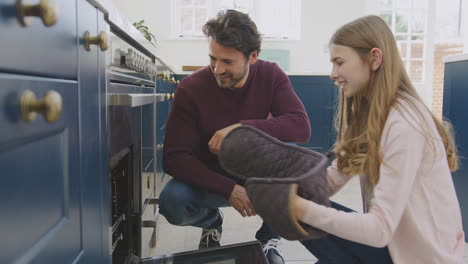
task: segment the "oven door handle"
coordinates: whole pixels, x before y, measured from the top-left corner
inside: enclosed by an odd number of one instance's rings
[[[133,93],[107,93],[107,102],[109,106],[120,106],[135,107],[139,107],[145,105],[156,103],[165,100],[164,94],[151,94],[147,93],[143,94]]]
[[[165,93],[157,93],[155,94],[154,95],[154,102],[160,102],[168,100],[167,94]]]

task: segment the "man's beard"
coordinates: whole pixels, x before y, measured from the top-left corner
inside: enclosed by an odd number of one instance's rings
[[[220,76],[215,74],[215,78],[217,82],[219,87],[225,89],[235,89],[235,86],[240,82],[241,82],[244,77],[248,74],[248,70],[246,69],[242,74],[240,77],[235,78],[232,74],[228,73],[227,75],[230,76],[226,80],[225,82],[221,82]]]

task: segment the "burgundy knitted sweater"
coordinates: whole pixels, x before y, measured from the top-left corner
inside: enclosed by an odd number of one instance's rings
[[[216,131],[236,123],[253,126],[283,141],[292,142],[308,142],[311,133],[309,119],[302,103],[295,93],[287,76],[275,63],[258,60],[255,64],[251,65],[248,78],[243,88],[228,89],[220,88],[209,66],[203,68],[184,78],[176,89],[172,108],[166,125],[163,155],[163,170],[176,179],[206,191],[218,194],[228,199],[236,183],[220,167],[216,156],[209,151],[208,142]]]

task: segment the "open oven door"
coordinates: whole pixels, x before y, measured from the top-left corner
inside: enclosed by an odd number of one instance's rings
[[[243,243],[228,245],[220,247],[207,249],[197,250],[166,255],[143,259],[141,260],[140,264],[269,264],[263,252],[262,246],[259,241],[252,241]]]

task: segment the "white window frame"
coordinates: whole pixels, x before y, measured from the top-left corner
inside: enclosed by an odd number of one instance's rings
[[[180,1],[176,0],[171,0],[171,37],[175,39],[203,39],[205,38],[202,32],[200,31],[201,34],[197,34],[194,32],[183,32],[181,26],[180,14],[182,6],[180,5]],[[212,14],[212,3],[211,5],[212,0],[207,0],[207,16],[208,18],[211,12]],[[196,26],[195,25],[195,21],[193,19],[192,21],[192,27]]]
[[[288,12],[292,15],[288,15],[289,24],[282,29],[283,34],[275,35],[262,32],[262,23],[268,23],[263,15],[264,11],[261,5],[264,4],[269,3],[269,7],[274,8],[273,2],[277,1],[276,5],[282,0],[225,0],[226,1],[241,1],[248,4],[248,10],[242,9],[238,11],[248,13],[256,25],[264,40],[299,40],[301,36],[301,6],[302,0],[287,0],[289,10],[285,12],[284,8],[277,7],[271,11],[278,13],[283,13]],[[174,39],[186,40],[197,39],[206,39],[200,28],[199,31],[195,30],[192,32],[182,32],[181,25],[181,6],[179,0],[171,0],[171,38]],[[207,0],[207,20],[216,17],[218,11],[222,8],[223,0]],[[195,23],[193,20],[193,26]],[[282,22],[284,25],[284,20]]]
[[[367,0],[368,13],[379,15],[384,13],[388,14],[392,14],[392,20],[391,29],[395,36],[406,36],[406,40],[397,40],[399,48],[402,41],[407,42],[406,52],[406,56],[402,57],[405,63],[406,69],[411,78],[411,61],[422,61],[423,64],[421,80],[413,80],[413,82],[420,95],[428,106],[432,106],[432,91],[433,75],[434,53],[434,19],[430,19],[435,17],[435,0],[427,0],[426,8],[416,9],[413,4],[415,0],[409,0],[406,2],[410,2],[410,7],[406,8],[401,8],[396,5],[396,0],[392,0],[392,7],[387,9],[381,9],[377,8],[375,0]],[[425,15],[425,28],[423,34],[413,34],[411,24],[412,12],[420,12]],[[404,12],[408,13],[408,33],[404,34],[396,32],[396,13]],[[424,47],[423,55],[421,59],[413,58],[411,55],[411,43],[423,43]],[[412,40],[413,36],[421,36],[424,40]]]

